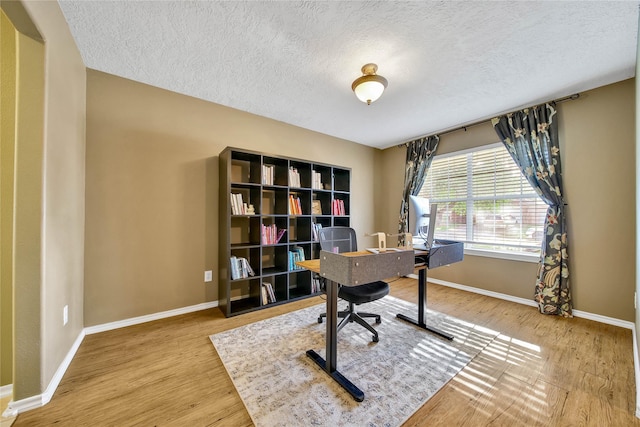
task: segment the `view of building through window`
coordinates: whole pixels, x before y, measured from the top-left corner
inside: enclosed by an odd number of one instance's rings
[[[427,174],[419,195],[438,205],[438,211],[435,234],[435,238],[463,241],[466,248],[538,254],[543,236],[543,227],[547,206],[539,197],[523,176],[518,167],[502,144],[498,143],[470,150],[435,157]]]

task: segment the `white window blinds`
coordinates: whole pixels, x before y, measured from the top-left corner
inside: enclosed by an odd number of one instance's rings
[[[518,167],[502,144],[500,143],[462,152],[449,154],[435,157],[427,174],[419,195],[428,198],[430,202],[438,204],[438,213],[436,227],[436,238],[464,241],[467,247],[495,251],[535,252],[539,251],[542,235],[542,228],[547,207],[522,175]]]

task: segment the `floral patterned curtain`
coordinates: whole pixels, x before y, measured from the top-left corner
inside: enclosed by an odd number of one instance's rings
[[[421,188],[428,169],[431,164],[436,151],[439,140],[438,135],[426,137],[407,143],[404,188],[400,211],[398,232],[401,234],[407,232],[408,226],[409,196],[418,194]],[[404,245],[404,237],[400,236],[400,244]]]
[[[508,114],[492,120],[494,129],[530,184],[548,206],[544,227],[544,237],[541,247],[541,256],[534,298],[538,305],[541,313],[572,317],[572,304],[569,283],[567,230],[564,210],[558,130],[555,104],[551,103]]]

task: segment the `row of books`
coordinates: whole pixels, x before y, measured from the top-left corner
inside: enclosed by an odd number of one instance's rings
[[[272,284],[269,282],[263,282],[261,286],[262,305],[263,304],[264,305],[276,302],[276,299],[274,290]]]
[[[332,202],[332,208],[331,206],[332,211],[332,215],[338,216],[345,215],[346,215],[345,210],[344,201],[340,199],[334,199]]]
[[[293,247],[289,252],[289,270],[302,270],[303,268],[296,265],[296,262],[305,261],[305,257],[303,248],[299,247]]]
[[[294,215],[302,215],[301,203],[299,197],[294,197],[293,195],[289,195],[289,214]]]
[[[300,179],[300,175],[296,168],[290,166],[288,175],[289,181],[289,186],[292,187],[301,187]]]
[[[233,215],[245,215],[248,211],[248,204],[243,202],[243,198],[241,193],[231,193],[231,209]]]
[[[246,258],[241,257],[231,256],[230,259],[231,279],[233,280],[246,278],[256,275]]]
[[[265,185],[274,185],[274,176],[275,166],[273,165],[269,165],[265,164],[263,165],[262,166],[262,184]]]
[[[275,171],[275,166],[273,165],[264,164],[262,167],[262,185],[274,185]],[[296,168],[290,166],[288,173],[289,186],[294,187],[301,187],[300,175]],[[322,182],[322,178],[321,173],[312,170],[312,180],[311,185],[313,189],[323,189],[324,187]]]
[[[322,178],[320,173],[315,171],[312,171],[312,188],[315,189],[323,189],[323,187]]]
[[[312,240],[315,241],[319,241],[319,230],[322,229],[322,224],[317,223],[313,223],[312,226]]]
[[[312,275],[311,289],[311,293],[317,293],[321,292],[323,288],[322,285],[322,280],[319,275],[315,274]]]
[[[261,234],[262,244],[268,245],[275,244],[279,243],[281,239],[286,231],[286,229],[278,229],[276,225],[272,224],[267,226],[261,223]]]

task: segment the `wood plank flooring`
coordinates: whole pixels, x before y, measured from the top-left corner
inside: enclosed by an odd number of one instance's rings
[[[500,337],[413,415],[403,426],[640,426],[640,421],[635,416],[635,385],[631,331],[583,319],[568,319],[541,315],[533,308],[429,283],[428,298],[430,308],[500,332]],[[319,303],[322,298],[317,297],[227,319],[217,308],[88,336],[84,340],[49,405],[19,415],[13,426],[251,426],[252,422],[208,337],[211,334]],[[391,295],[417,303],[417,280],[404,278],[391,283]]]

